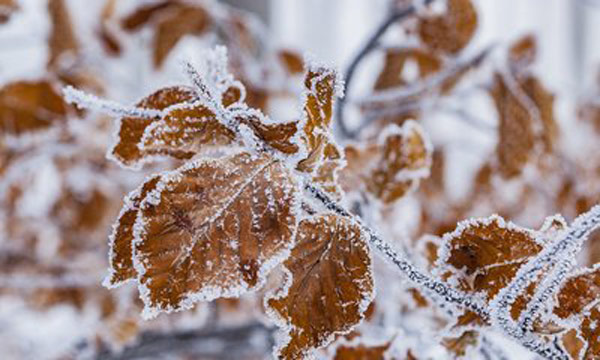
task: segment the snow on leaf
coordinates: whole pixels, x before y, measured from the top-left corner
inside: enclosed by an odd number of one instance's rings
[[[54,88],[50,82],[43,80],[41,81],[24,81],[14,82],[6,85],[0,89],[0,132],[10,134],[14,134],[18,135],[26,132],[38,130],[46,128],[59,121],[64,122],[68,111],[68,107],[60,95]]]
[[[279,321],[285,332],[286,340],[277,347],[277,353],[281,358],[294,359],[308,355],[312,350],[326,345],[333,340],[334,335],[346,333],[361,321],[374,295],[370,253],[366,239],[360,228],[350,220],[332,215],[323,215],[302,220],[298,226],[296,244],[290,256],[284,263],[288,273],[287,283],[278,292],[268,295],[265,301],[268,313]]]
[[[444,246],[442,250],[442,254],[438,260],[438,265],[442,271],[447,271],[451,274],[444,275],[457,282],[461,290],[468,292],[484,292],[488,299],[492,299],[499,291],[509,283],[523,264],[533,257],[541,250],[543,245],[538,239],[539,235],[537,232],[519,227],[511,223],[506,223],[500,216],[494,215],[488,218],[470,220],[460,223],[454,232],[445,234],[443,238]]]
[[[154,190],[160,178],[159,176],[153,176],[142,184],[139,188],[131,192],[125,200],[125,204],[114,227],[109,239],[110,251],[109,255],[110,269],[109,275],[104,282],[105,286],[110,287],[115,287],[130,279],[135,279],[137,274],[133,265],[133,254],[132,243],[134,239],[133,228],[136,221],[140,205],[142,201],[150,191]]]
[[[347,192],[357,187],[350,187],[361,182],[365,185],[366,190],[384,203],[389,204],[397,200],[416,187],[421,179],[426,178],[429,174],[432,161],[432,147],[419,124],[411,120],[404,123],[401,127],[393,124],[383,130],[378,144],[369,146],[362,149],[355,147],[346,148],[346,158],[348,165],[342,172],[341,181]],[[360,182],[352,178],[360,177]]]
[[[422,42],[432,50],[438,52],[450,54],[456,54],[466,46],[474,35],[478,22],[476,9],[470,0],[448,0],[447,8],[447,12],[443,14],[420,18],[417,31]]]
[[[151,317],[162,311],[166,312],[190,308],[194,302],[222,297],[235,297],[261,286],[268,271],[286,256],[293,243],[293,235],[295,230],[296,188],[287,170],[279,161],[267,156],[254,157],[246,152],[217,160],[200,160],[191,162],[179,169],[163,175],[154,190],[150,192],[142,203],[134,229],[134,265],[137,269],[140,292],[146,306],[144,314]]]
[[[566,319],[576,315],[580,315],[590,304],[595,303],[600,296],[600,268],[596,268],[588,269],[572,275],[567,278],[560,289],[556,297],[557,302],[552,312],[562,319]]]
[[[190,158],[197,152],[201,150],[203,145],[216,146],[229,144],[236,138],[235,134],[221,123],[214,112],[200,102],[173,106],[166,110],[166,114],[159,120],[154,122],[146,128],[140,146],[143,152],[150,154],[167,154],[175,158],[184,159]]]
[[[136,167],[143,159],[147,155],[138,146],[140,143],[147,127],[161,118],[145,118],[128,116],[120,119],[118,127],[118,140],[110,152],[113,158],[123,165],[130,167]],[[161,89],[146,97],[136,104],[136,107],[149,109],[162,110],[170,106],[184,102],[189,101],[195,97],[195,93],[192,89],[183,87],[169,87]]]
[[[308,67],[304,83],[306,94],[305,93],[304,112],[305,121],[301,138],[307,150],[306,157],[298,162],[297,170],[310,174],[315,182],[321,185],[323,189],[333,194],[339,195],[340,191],[337,182],[337,171],[344,165],[343,153],[333,139],[331,130],[334,101],[341,83],[335,71],[321,66],[312,65]]]

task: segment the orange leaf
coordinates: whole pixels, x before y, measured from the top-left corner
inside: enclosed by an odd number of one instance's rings
[[[60,65],[61,58],[63,55],[74,56],[78,54],[79,50],[79,46],[73,27],[68,9],[63,0],[49,0],[48,7],[52,25],[49,41],[49,51],[48,68],[57,69]]]
[[[289,275],[288,282],[280,291],[267,297],[265,301],[269,313],[280,320],[288,335],[285,343],[281,344],[277,351],[280,357],[288,359],[295,359],[306,355],[313,349],[324,346],[332,341],[334,335],[348,332],[362,319],[373,296],[373,281],[371,271],[371,260],[366,238],[358,226],[347,219],[331,215],[325,215],[303,220],[299,225],[297,231],[297,242],[290,256],[284,263]]]
[[[140,206],[141,212],[134,227],[135,241],[134,254],[141,294],[146,306],[145,315],[152,316],[161,311],[170,311],[188,308],[195,302],[223,297],[238,297],[241,293],[261,287],[265,276],[289,251],[295,227],[295,197],[296,189],[287,170],[281,163],[266,156],[254,157],[245,152],[225,158],[192,162],[179,169],[162,176],[155,189],[149,193]]]

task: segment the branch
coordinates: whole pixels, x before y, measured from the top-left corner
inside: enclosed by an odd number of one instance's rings
[[[391,25],[395,23],[411,16],[417,11],[417,7],[413,3],[407,7],[408,8],[392,12],[379,26],[353,60],[350,64],[344,76],[346,89],[348,93],[356,70],[361,61],[372,51],[376,48],[380,38],[384,35]],[[346,102],[344,98],[340,98],[336,111],[336,115],[341,133],[345,138],[353,138],[356,134],[349,129],[344,118],[344,107]],[[424,0],[424,5],[430,4],[434,0]]]

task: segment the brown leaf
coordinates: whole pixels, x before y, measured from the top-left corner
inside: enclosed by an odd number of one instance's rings
[[[157,154],[168,155],[180,159],[188,159],[201,150],[203,146],[217,146],[229,144],[235,139],[235,133],[220,123],[213,111],[200,103],[191,103],[173,107],[161,120],[153,122],[146,130],[141,142],[142,151],[152,155]]]
[[[119,55],[122,51],[122,46],[117,36],[113,31],[111,27],[111,19],[113,18],[116,2],[116,0],[107,0],[102,10],[98,32],[98,37],[105,51],[110,55],[115,56]]]
[[[285,154],[296,154],[299,150],[295,137],[298,130],[298,122],[278,123],[266,123],[263,117],[258,115],[257,113],[249,112],[243,115],[245,116],[239,118],[240,123],[247,125],[260,139],[273,148]]]
[[[592,269],[586,269],[579,273],[571,275],[565,280],[556,297],[557,302],[552,312],[562,319],[566,319],[575,316],[579,315],[584,311],[586,307],[600,298],[600,268],[594,268]]]
[[[444,235],[443,239],[446,257],[438,259],[438,264],[452,273],[452,277],[457,281],[461,290],[469,292],[483,292],[487,294],[487,298],[491,299],[512,280],[519,268],[528,260],[543,248],[536,238],[537,234],[533,231],[518,227],[512,224],[506,224],[501,217],[495,215],[490,217],[461,223],[454,232]]]
[[[11,83],[6,85],[0,89],[0,132],[18,135],[26,132],[38,130],[46,128],[57,122],[64,122],[67,114],[67,106],[63,99],[50,82],[44,80],[40,81],[30,82],[24,81]]]
[[[74,31],[70,15],[68,8],[63,0],[49,0],[48,5],[48,9],[50,16],[52,26],[50,36],[48,40],[49,51],[48,68],[56,70],[61,67],[60,61],[63,56],[69,56],[73,57],[78,55],[79,51],[79,44]]]
[[[520,174],[522,169],[529,159],[534,146],[535,136],[533,129],[533,121],[528,110],[511,91],[500,74],[495,74],[494,79],[494,83],[490,91],[498,112],[499,118],[499,138],[496,151],[498,158],[501,173],[506,177],[512,177]]]
[[[352,147],[346,148],[347,167],[343,169],[340,177],[342,185],[346,191],[351,191],[364,186],[368,192],[386,204],[390,204],[404,196],[409,191],[417,186],[420,180],[428,177],[432,159],[432,149],[420,126],[415,121],[407,121],[400,127],[394,124],[387,127],[382,133],[379,143],[362,148]]]
[[[236,297],[245,292],[261,286],[266,274],[290,250],[295,227],[295,197],[296,189],[286,168],[280,163],[266,156],[254,157],[245,152],[222,159],[191,162],[182,168],[162,176],[154,191],[150,192],[142,203],[141,212],[133,229],[136,237],[134,253],[139,273],[140,292],[146,305],[145,314],[151,316],[161,311],[169,311],[189,308],[196,301],[214,299],[220,297]]]
[[[125,200],[125,204],[113,229],[109,239],[110,253],[109,251],[110,272],[104,283],[108,287],[113,287],[121,284],[130,279],[135,279],[137,275],[133,265],[133,256],[132,243],[134,239],[133,228],[137,218],[142,200],[146,198],[147,194],[155,189],[157,184],[161,176],[153,176],[142,184],[139,188],[131,192]]]
[[[389,342],[384,344],[376,346],[370,346],[362,344],[359,344],[355,346],[347,345],[339,346],[336,350],[334,360],[383,360],[386,352],[389,348],[391,344]]]
[[[278,55],[279,60],[284,66],[287,72],[292,75],[298,74],[303,72],[304,68],[304,62],[301,56],[297,52],[287,49],[282,49],[277,52],[277,57]]]
[[[150,119],[130,117],[125,117],[120,120],[118,135],[118,141],[112,148],[111,153],[116,160],[126,166],[137,166],[146,154],[139,149],[138,145],[141,141],[145,131],[148,126],[159,119]],[[184,87],[169,87],[161,89],[146,97],[136,104],[137,107],[150,109],[163,110],[170,106],[192,100],[197,96],[192,89]]]
[[[327,345],[335,334],[343,334],[352,329],[362,318],[373,296],[373,281],[371,271],[371,260],[366,238],[358,226],[347,219],[331,215],[325,215],[304,220],[298,225],[296,245],[290,257],[283,263],[289,272],[288,284],[265,300],[269,312],[281,321],[289,336],[285,344],[281,344],[277,351],[281,358],[294,359],[304,357],[313,349]]]
[[[322,67],[312,67],[307,72],[304,85],[307,92],[304,107],[306,123],[301,134],[301,138],[308,152],[307,156],[298,163],[297,167],[299,171],[312,174],[313,181],[322,186],[324,190],[339,196],[341,194],[337,184],[337,173],[343,162],[343,153],[332,138],[331,128],[333,105],[335,99],[338,82],[336,71]]]
[[[186,6],[182,5],[169,11],[168,17],[160,18],[156,26],[154,41],[154,54],[153,58],[155,67],[160,67],[171,51],[184,36],[192,34],[197,35],[201,34],[208,29],[211,21],[206,10],[200,7]]]
[[[530,34],[524,36],[517,41],[510,47],[509,52],[509,61],[513,66],[517,66],[522,68],[527,67],[534,63],[536,59],[537,53],[537,45],[535,37]]]
[[[383,90],[406,85],[411,82],[424,78],[439,71],[442,65],[441,60],[435,55],[425,50],[417,48],[404,48],[388,50],[385,55],[384,66],[376,81],[374,88],[376,90]],[[405,72],[405,68],[408,62],[415,62],[418,68],[418,75],[413,79],[407,78]]]
[[[475,33],[478,23],[477,12],[471,0],[449,0],[447,4],[447,12],[441,15],[426,17],[420,19],[417,30],[421,40],[424,44],[434,51],[451,54],[456,54],[467,45]]]
[[[138,30],[141,27],[145,25],[150,21],[152,17],[160,13],[169,8],[173,8],[179,6],[180,1],[174,0],[164,0],[151,5],[142,6],[126,17],[122,21],[122,26],[125,30],[130,31]]]
[[[442,345],[447,349],[457,358],[465,356],[467,352],[468,348],[477,345],[479,337],[479,332],[470,330],[464,332],[459,336],[454,338],[450,337],[447,337],[442,340]]]

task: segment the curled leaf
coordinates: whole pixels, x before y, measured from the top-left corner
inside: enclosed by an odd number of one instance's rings
[[[290,256],[284,263],[289,275],[288,282],[280,291],[267,297],[265,301],[269,313],[278,318],[287,333],[285,343],[280,344],[277,350],[280,357],[288,359],[295,359],[306,355],[313,349],[324,346],[331,342],[335,334],[342,334],[351,330],[363,317],[373,296],[373,281],[371,271],[371,260],[366,238],[359,226],[347,219],[331,215],[324,215],[304,220],[298,225],[296,244]]]
[[[304,106],[305,122],[301,138],[307,150],[306,157],[298,162],[297,167],[299,171],[311,174],[314,182],[318,183],[328,192],[339,195],[340,191],[337,184],[337,173],[340,167],[344,165],[343,153],[333,139],[331,135],[331,127],[333,107],[337,89],[339,85],[339,80],[335,71],[323,67],[313,66],[308,69],[304,83],[306,94]]]
[[[142,203],[134,231],[135,236],[134,255],[141,295],[146,305],[145,316],[152,316],[161,311],[167,312],[188,308],[195,302],[223,297],[234,297],[261,286],[268,271],[286,255],[292,245],[295,226],[295,186],[286,168],[277,161],[266,156],[254,157],[245,152],[222,159],[191,162],[182,168],[162,176],[155,189],[149,193]]]

